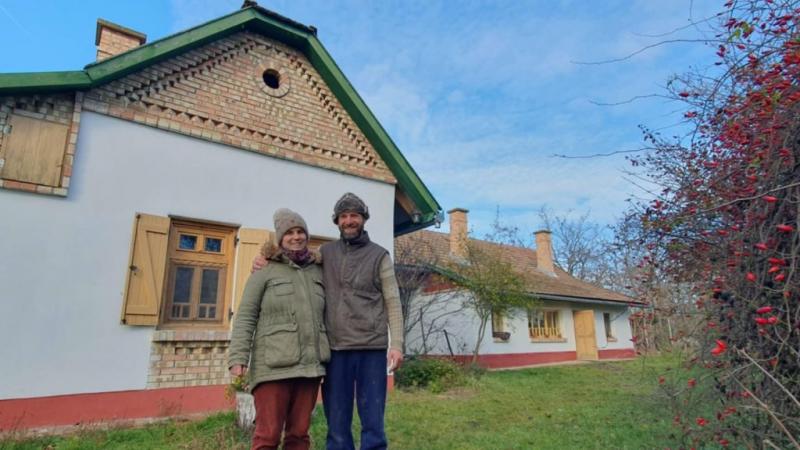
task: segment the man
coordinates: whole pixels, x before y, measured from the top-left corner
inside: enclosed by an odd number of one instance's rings
[[[327,450],[353,450],[354,444],[351,430],[354,399],[357,406],[362,428],[361,435],[361,449],[386,449],[387,444],[384,428],[384,416],[386,395],[388,331],[391,335],[391,346],[388,352],[388,369],[395,370],[402,362],[402,315],[398,287],[391,259],[387,250],[371,241],[364,225],[369,218],[369,212],[365,203],[353,193],[346,193],[335,203],[333,220],[340,230],[340,239],[321,246],[326,297],[325,321],[332,353],[322,388],[324,409],[328,425]],[[258,257],[254,263],[255,270],[261,268],[266,261]]]

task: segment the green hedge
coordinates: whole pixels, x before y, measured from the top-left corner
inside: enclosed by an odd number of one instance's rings
[[[395,374],[395,382],[398,387],[403,388],[426,388],[433,392],[442,392],[451,387],[462,386],[466,383],[467,375],[463,367],[449,360],[429,358],[412,358],[407,360]]]

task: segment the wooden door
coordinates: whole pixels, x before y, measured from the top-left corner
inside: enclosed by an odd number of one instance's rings
[[[577,360],[597,360],[598,356],[596,343],[594,314],[594,310],[573,311],[574,326],[575,330]]]

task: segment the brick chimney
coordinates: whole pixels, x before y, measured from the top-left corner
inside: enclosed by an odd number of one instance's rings
[[[98,19],[96,31],[97,62],[140,46],[146,42],[146,35],[102,19]]]
[[[469,211],[467,209],[459,208],[455,208],[448,211],[450,230],[449,235],[450,253],[455,256],[461,258],[467,258],[467,246],[468,224],[467,215]]]
[[[555,275],[554,268],[551,232],[548,230],[539,230],[534,233],[536,244],[537,268],[541,271],[550,275]]]

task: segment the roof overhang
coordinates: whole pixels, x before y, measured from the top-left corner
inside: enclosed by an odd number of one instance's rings
[[[249,6],[240,10],[190,29],[130,50],[101,61],[89,64],[81,71],[0,74],[0,95],[23,93],[39,93],[89,89],[122,77],[145,67],[242,30],[249,30],[277,40],[303,52],[350,116],[370,142],[397,180],[397,195],[404,195],[413,206],[407,211],[409,220],[396,221],[394,231],[396,236],[427,227],[441,220],[441,207],[382,126],[316,36],[316,29],[296,22],[258,6]]]
[[[535,296],[540,299],[578,303],[592,304],[607,305],[621,307],[649,307],[646,304],[633,300],[626,302],[603,299],[592,298],[550,294],[536,293]]]
[[[573,296],[535,292],[530,292],[530,296],[537,299],[559,301],[577,303],[603,305],[622,307],[652,308],[652,306],[646,304],[632,299],[628,301],[622,301],[599,298]],[[460,276],[453,271],[431,264],[408,264],[401,261],[395,263],[396,269],[406,268],[428,270],[435,273],[452,279]]]

